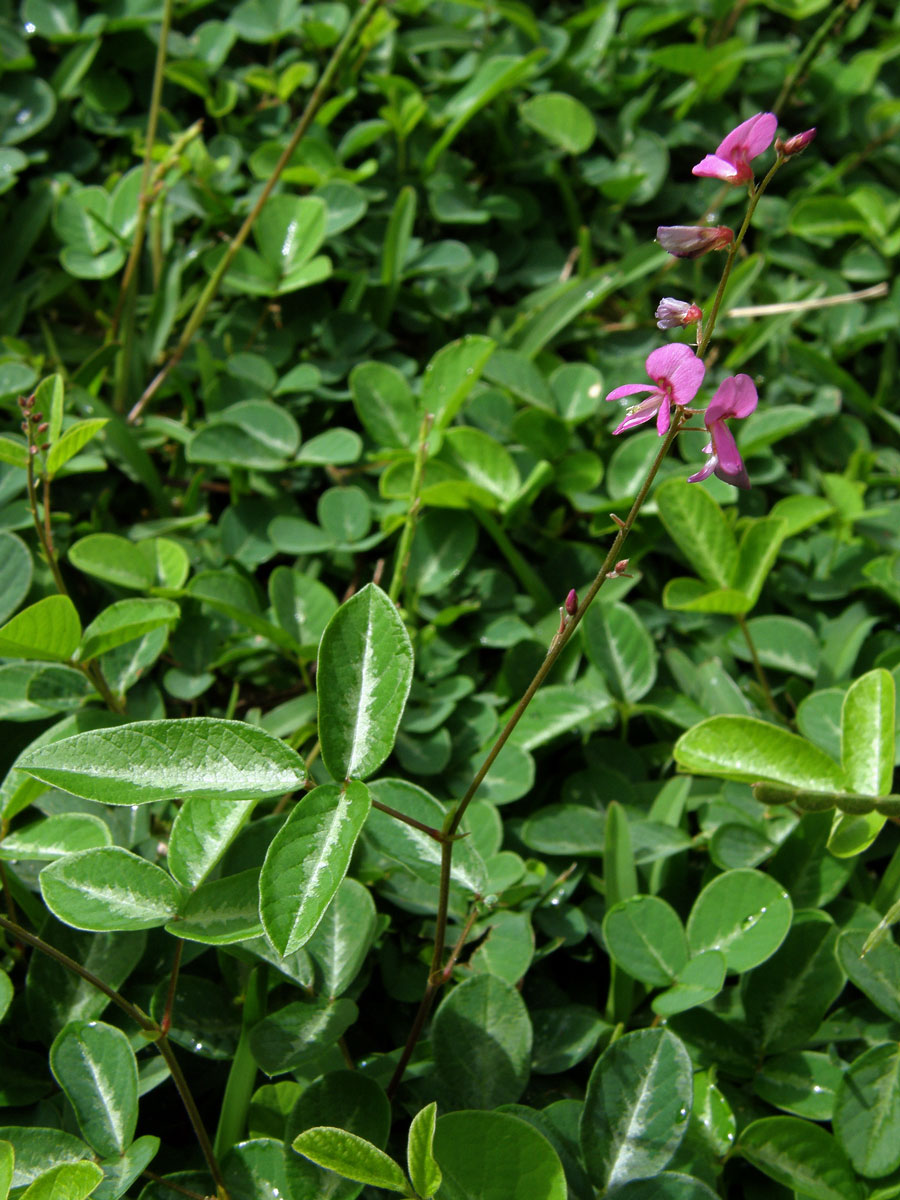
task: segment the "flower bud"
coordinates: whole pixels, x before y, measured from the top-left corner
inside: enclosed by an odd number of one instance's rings
[[[664,226],[657,229],[656,240],[667,252],[678,258],[694,259],[713,250],[721,250],[734,241],[734,234],[732,228],[721,226]]]
[[[775,150],[786,158],[802,152],[809,145],[816,135],[816,128],[814,127],[801,133],[793,135],[784,141],[778,137],[775,142]]]
[[[39,424],[36,431],[39,434],[43,434],[47,432],[49,428],[49,423],[45,421]]]
[[[616,574],[621,575],[626,571],[629,564],[629,560],[619,560],[615,566],[615,570]]]
[[[570,617],[576,614],[578,607],[578,598],[575,589],[571,589],[568,594],[565,601],[565,611]]]
[[[667,297],[660,301],[655,313],[658,329],[664,329],[688,326],[702,319],[702,311],[696,304]]]

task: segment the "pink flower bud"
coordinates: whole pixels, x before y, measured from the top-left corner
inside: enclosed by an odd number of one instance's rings
[[[628,567],[629,561],[628,559],[618,561],[615,566],[615,570],[616,574],[620,575],[624,573]]]
[[[666,226],[658,227],[656,239],[663,248],[675,257],[693,259],[712,251],[722,249],[733,242],[734,234],[732,228],[721,226]]]
[[[565,611],[570,617],[576,614],[578,607],[578,598],[575,589],[571,589],[568,594],[565,601]]]
[[[696,304],[667,297],[660,301],[655,314],[658,328],[663,329],[688,326],[702,319],[702,311]]]
[[[801,133],[793,135],[785,140],[777,138],[775,142],[775,149],[785,157],[789,157],[801,152],[809,145],[816,135],[815,127]]]
[[[49,428],[49,423],[45,421],[38,425],[36,433],[43,434],[47,432]]]

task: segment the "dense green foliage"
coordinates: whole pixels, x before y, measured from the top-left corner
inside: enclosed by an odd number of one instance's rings
[[[242,0],[23,0],[0,6],[0,627],[0,1200],[201,1196],[295,1200],[395,1193],[441,1200],[791,1200],[887,1200],[900,1194],[900,952],[890,933],[900,900],[899,683],[900,425],[896,402],[900,155],[900,14],[889,0],[602,0],[598,3]],[[734,432],[753,487],[740,492],[715,478],[689,484],[708,438],[697,418],[662,465],[611,576],[586,614],[562,607],[597,576],[661,445],[654,424],[614,437],[623,413],[605,394],[643,376],[648,353],[692,334],[657,330],[652,313],[667,294],[711,308],[725,256],[673,259],[654,240],[658,225],[742,224],[748,192],[690,174],[735,124],[775,110],[782,137],[816,127],[813,145],[777,170],[737,254],[708,353],[699,409],[727,375],[752,375],[760,405]],[[558,659],[469,803],[473,780],[550,648]]]

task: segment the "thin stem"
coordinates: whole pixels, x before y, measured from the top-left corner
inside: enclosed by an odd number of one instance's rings
[[[219,1197],[223,1200],[229,1196],[212,1144],[189,1086],[175,1055],[173,1048],[165,1035],[161,1035],[156,1042],[156,1046],[168,1067],[175,1086],[178,1091],[216,1187]]]
[[[473,905],[460,934],[447,962],[442,969],[442,982],[448,981],[463,949],[473,926],[479,914],[477,905]]]
[[[260,194],[203,290],[172,354],[128,414],[128,423],[137,421],[146,406],[181,359],[204,320],[209,306],[216,295],[238,251],[242,247],[259,215],[297,147],[307,132],[335,77],[351,49],[360,30],[383,0],[365,0],[348,27],[315,87],[293,133]]]
[[[423,416],[418,435],[418,443],[411,484],[410,501],[396,554],[393,574],[388,592],[389,597],[396,605],[405,580],[411,553],[414,533],[420,507],[420,497],[428,451],[428,438],[435,416],[427,411]]]
[[[841,16],[857,8],[860,0],[840,0],[812,37],[797,60],[793,69],[785,80],[772,110],[776,115],[780,115],[796,85],[803,76]]]
[[[171,1020],[177,983],[184,946],[184,940],[177,937],[174,956],[162,1019],[159,1026],[166,1036],[171,1028]]]
[[[757,679],[763,692],[767,705],[774,715],[780,718],[781,714],[776,704],[765,672],[757,653],[745,616],[741,614],[736,614],[736,618],[749,650]]]
[[[707,351],[714,331],[719,310],[722,302],[729,277],[738,252],[743,241],[760,198],[777,171],[785,161],[785,157],[779,154],[775,162],[758,186],[752,190],[746,213],[738,234],[729,248],[726,261],[710,313],[705,316],[703,336],[697,350],[697,356],[702,359]]]
[[[679,408],[673,416],[672,424],[625,520],[616,520],[619,531],[598,573],[574,615],[570,617],[561,631],[555,635],[544,660],[459,803],[449,811],[444,824],[438,901],[432,958],[428,981],[396,1069],[387,1090],[390,1097],[395,1093],[425,1025],[436,995],[443,981],[443,959],[446,937],[453,841],[469,804],[539,688],[553,667],[602,586],[611,575],[625,541],[651,488],[660,467],[675,440],[686,415]]]
[[[118,365],[113,409],[118,412],[123,410],[134,341],[134,289],[137,266],[144,242],[149,205],[152,198],[151,177],[153,160],[152,156],[158,123],[169,35],[171,27],[174,0],[164,0],[163,12],[153,76],[145,137],[146,141],[134,233],[128,259],[122,277],[119,294],[109,333],[110,341],[115,340],[123,314],[127,314],[127,326]]]
[[[800,300],[734,308],[727,311],[726,315],[730,317],[753,317],[775,315],[812,310],[882,297],[888,295],[889,289],[887,282],[883,282],[855,292],[842,293],[829,296],[816,296]]]
[[[372,807],[410,826],[419,830],[438,842],[443,843],[446,839],[443,832],[406,815],[373,798],[371,802]]]

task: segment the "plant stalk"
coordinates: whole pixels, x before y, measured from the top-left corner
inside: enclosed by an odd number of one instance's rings
[[[359,32],[383,0],[366,0],[351,22],[325,68],[312,93],[293,133],[260,194],[203,290],[172,354],[128,414],[127,421],[132,424],[139,419],[144,409],[165,381],[172,370],[180,361],[204,320],[208,309],[216,295],[238,251],[246,241],[254,224],[297,147],[308,130],[338,71],[343,64]]]
[[[420,508],[420,497],[428,449],[428,438],[435,416],[427,411],[422,418],[418,436],[418,443],[411,484],[410,502],[396,554],[394,568],[388,594],[389,598],[396,604],[404,583],[411,553],[414,534]]]

